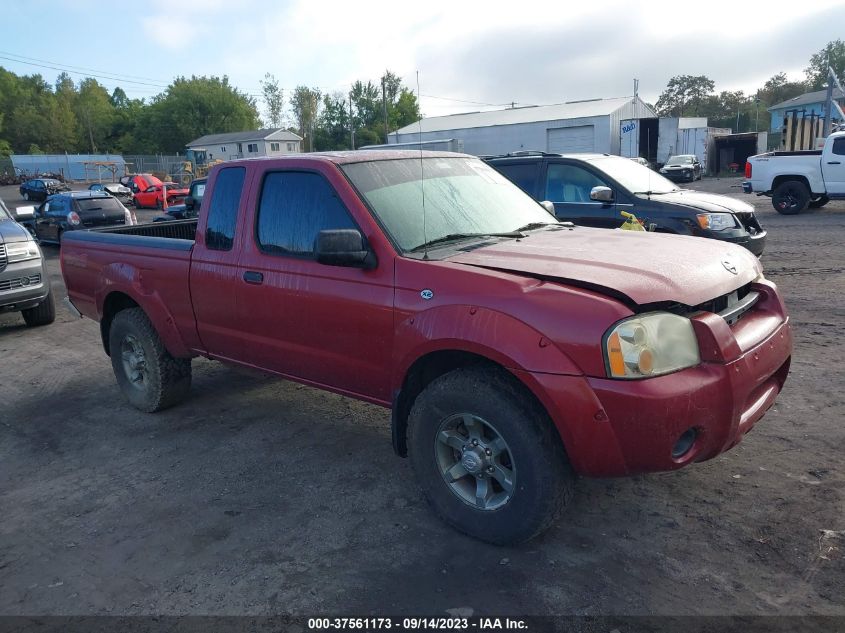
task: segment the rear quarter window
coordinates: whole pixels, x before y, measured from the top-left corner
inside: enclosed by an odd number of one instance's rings
[[[519,163],[515,164],[495,164],[491,165],[531,197],[535,197],[539,169],[537,164],[525,163]]]
[[[207,228],[205,234],[206,247],[212,250],[231,250],[233,245],[242,191],[245,175],[245,168],[241,167],[224,168],[218,173],[208,208]]]

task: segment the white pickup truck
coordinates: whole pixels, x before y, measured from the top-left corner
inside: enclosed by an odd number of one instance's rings
[[[743,190],[747,193],[770,196],[775,210],[786,215],[797,214],[808,208],[820,208],[832,199],[845,199],[845,131],[832,134],[827,138],[821,151],[770,152],[750,157],[746,164]]]

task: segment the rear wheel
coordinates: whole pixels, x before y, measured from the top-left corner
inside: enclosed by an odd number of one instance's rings
[[[498,544],[512,544],[527,540],[545,530],[561,512],[573,494],[574,476],[554,426],[546,413],[515,379],[503,370],[483,367],[456,369],[432,381],[416,399],[409,417],[409,454],[415,473],[425,495],[441,518],[460,531],[479,539]]]
[[[121,390],[132,405],[144,412],[156,412],[177,404],[187,396],[191,382],[191,359],[175,359],[165,348],[153,326],[141,308],[133,308],[119,312],[112,322],[109,334],[109,349],[114,373]]]
[[[25,321],[27,326],[32,327],[47,325],[53,323],[55,319],[55,305],[52,290],[51,288],[46,298],[40,304],[33,308],[27,309],[22,311],[22,315]]]
[[[23,193],[23,198],[25,201],[29,201],[30,199],[28,191]]]
[[[827,195],[822,195],[812,200],[808,204],[808,208],[814,209],[823,207],[831,200]]]
[[[806,209],[810,201],[810,193],[806,185],[799,181],[793,180],[781,183],[773,192],[772,201],[773,206],[778,213],[786,215],[792,215],[800,213]]]

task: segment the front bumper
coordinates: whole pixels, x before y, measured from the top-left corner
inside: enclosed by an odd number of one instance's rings
[[[733,239],[726,239],[725,241],[736,244],[745,248],[758,257],[761,256],[765,249],[767,234],[766,230],[761,232],[753,234],[749,233],[741,237]]]
[[[752,185],[750,181],[743,181],[742,184],[742,189],[744,193],[749,194],[753,192],[753,190]]]
[[[772,283],[764,282],[753,286],[762,295],[753,309],[731,327],[715,313],[701,313],[692,319],[701,350],[702,363],[698,366],[660,377],[630,381],[603,378],[530,374],[560,433],[575,471],[588,476],[621,476],[647,472],[674,470],[694,462],[710,459],[736,445],[773,404],[787,377],[792,349],[791,327],[779,296]],[[672,456],[679,438],[691,428],[695,433],[695,440],[685,453]]]
[[[0,312],[13,311],[18,311],[35,307],[45,299],[50,289],[49,281],[42,259],[7,264],[0,274]]]
[[[660,172],[663,176],[674,182],[692,182],[695,178],[694,172],[687,173],[683,171],[679,170],[670,170],[672,171]]]

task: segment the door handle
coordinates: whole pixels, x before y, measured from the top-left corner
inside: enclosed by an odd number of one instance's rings
[[[828,161],[827,164],[832,165],[838,165],[842,163],[839,161]]]
[[[246,283],[258,285],[263,283],[263,274],[259,272],[251,271],[247,271],[243,273],[243,278]]]

